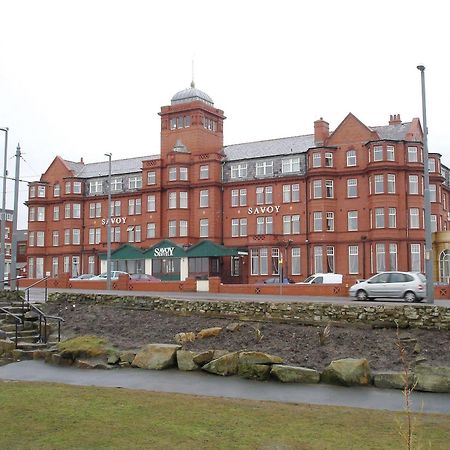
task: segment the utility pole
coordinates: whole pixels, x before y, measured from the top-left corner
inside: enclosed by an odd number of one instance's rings
[[[112,214],[111,207],[111,161],[112,153],[105,154],[108,158],[108,211],[107,234],[107,290],[111,290],[111,218]]]
[[[13,215],[12,238],[12,245],[11,272],[10,270],[11,278],[11,290],[15,290],[16,286],[17,270],[17,245],[18,237],[17,232],[18,210],[19,184],[20,162],[21,155],[20,146],[18,142],[16,153],[15,181],[14,188],[14,208]]]
[[[0,290],[4,290],[4,286],[5,260],[6,247],[5,243],[6,225],[6,190],[7,168],[7,154],[8,130],[7,126],[6,128],[0,128],[1,131],[5,132],[4,158],[3,181],[2,211],[1,217],[0,256],[0,271],[1,277]]]

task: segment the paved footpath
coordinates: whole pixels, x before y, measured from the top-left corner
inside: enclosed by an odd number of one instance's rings
[[[343,406],[396,411],[404,411],[402,391],[396,390],[387,390],[370,387],[354,387],[350,388],[320,384],[315,385],[283,384],[275,381],[261,382],[248,380],[237,377],[221,377],[201,372],[183,372],[175,369],[171,370],[157,371],[137,369],[114,369],[109,371],[53,366],[40,361],[22,361],[0,367],[0,380],[51,382],[75,385],[124,388],[129,389],[176,393],[216,397],[296,403]],[[412,392],[412,410],[419,412],[450,413],[450,394]]]

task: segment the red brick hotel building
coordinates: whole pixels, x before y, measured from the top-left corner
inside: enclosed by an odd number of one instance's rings
[[[189,276],[219,275],[224,283],[247,283],[282,274],[298,281],[315,272],[334,272],[357,278],[364,278],[383,270],[424,270],[424,220],[422,127],[418,119],[403,123],[398,115],[392,115],[385,126],[367,126],[350,112],[333,132],[322,118],[314,122],[314,134],[223,146],[224,112],[215,107],[209,95],[192,86],[174,95],[169,106],[161,107],[161,146],[159,154],[112,161],[112,183],[108,186],[108,161],[90,163],[67,161],[57,155],[39,181],[30,183],[28,205],[29,215],[28,271],[30,278],[63,273],[98,273],[105,270],[108,210],[107,201],[109,187],[112,195],[112,251],[113,269],[150,273],[167,280],[182,280]],[[430,154],[429,165],[433,231],[446,231],[449,226],[449,202],[450,170],[441,163],[439,154]],[[440,280],[448,277],[448,253],[440,256],[446,262],[435,272]]]

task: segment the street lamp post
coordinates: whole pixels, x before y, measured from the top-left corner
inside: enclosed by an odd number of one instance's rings
[[[431,205],[430,200],[429,177],[428,150],[428,133],[426,113],[425,79],[425,66],[420,65],[416,67],[421,73],[421,89],[422,105],[423,127],[423,149],[424,171],[424,214],[425,218],[424,222],[425,234],[425,270],[427,294],[427,303],[434,303],[434,288],[433,271],[432,250],[431,227]]]
[[[112,153],[108,153],[104,155],[108,157],[108,209],[107,232],[107,290],[111,290],[111,217],[112,213],[111,208],[111,161]]]
[[[4,158],[3,183],[2,208],[1,224],[0,249],[0,271],[1,277],[0,290],[4,290],[4,282],[3,284],[5,269],[5,257],[6,247],[5,243],[6,223],[6,190],[7,168],[7,153],[8,131],[8,127],[4,128],[0,128],[1,131],[5,132]]]

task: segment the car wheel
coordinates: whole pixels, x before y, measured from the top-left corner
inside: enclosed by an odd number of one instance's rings
[[[404,295],[404,301],[408,303],[412,303],[416,301],[417,298],[413,291],[407,291]]]
[[[356,299],[360,301],[366,301],[368,300],[368,296],[365,290],[360,289],[362,290],[358,290],[356,295]]]

